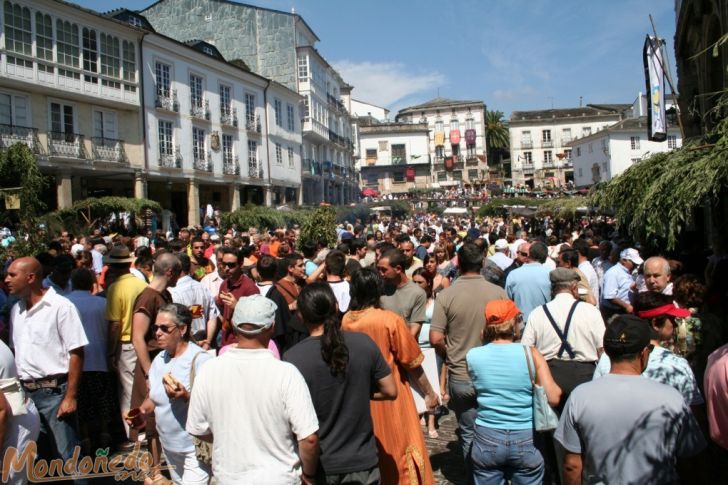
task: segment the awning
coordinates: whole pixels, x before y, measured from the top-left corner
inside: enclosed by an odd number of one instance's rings
[[[443,214],[466,214],[468,213],[468,209],[459,207],[450,207],[452,208],[448,208],[443,211]]]

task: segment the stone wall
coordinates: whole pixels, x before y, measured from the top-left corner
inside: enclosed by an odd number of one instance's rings
[[[183,42],[195,39],[203,40],[214,45],[227,60],[242,59],[254,72],[283,84],[293,91],[297,91],[296,76],[295,17],[290,14],[243,5],[211,0],[161,0],[142,13],[158,32]]]

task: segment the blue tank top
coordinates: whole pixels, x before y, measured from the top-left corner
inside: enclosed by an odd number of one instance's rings
[[[532,402],[532,386],[529,375],[523,346],[519,342],[510,344],[491,344],[471,349],[467,354],[466,359],[470,376],[477,394],[478,410],[476,424],[490,428],[506,430],[520,430],[531,429],[533,425]]]

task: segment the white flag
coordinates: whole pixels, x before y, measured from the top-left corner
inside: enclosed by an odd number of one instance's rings
[[[667,136],[667,124],[665,112],[665,95],[664,90],[665,84],[664,79],[665,73],[663,68],[665,60],[664,49],[665,41],[659,38],[647,35],[645,42],[643,56],[647,89],[648,105],[647,109],[648,115],[648,139],[652,141],[663,142]]]

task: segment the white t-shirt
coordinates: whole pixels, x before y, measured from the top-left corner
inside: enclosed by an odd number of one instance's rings
[[[182,304],[188,307],[193,315],[191,333],[194,334],[201,331],[205,331],[209,320],[218,316],[219,312],[210,293],[205,286],[194,280],[190,275],[186,275],[179,279],[174,287],[167,288],[172,297],[173,302]]]
[[[214,437],[212,470],[219,484],[301,484],[301,463],[297,451],[297,442],[318,431],[318,421],[308,388],[302,375],[292,364],[276,360],[268,349],[249,350],[233,347],[219,357],[208,362],[197,375],[191,397],[186,428],[190,434],[199,436],[211,433]]]
[[[599,301],[599,291],[600,287],[599,283],[599,279],[595,270],[591,263],[588,261],[584,261],[579,264],[578,268],[585,276],[589,284],[591,290],[597,301]]]
[[[12,345],[15,349],[15,359],[19,378],[23,380],[38,379],[57,374],[67,374],[69,369],[70,351],[89,344],[76,307],[66,298],[57,294],[53,288],[48,288],[40,301],[27,311],[24,300],[19,301],[12,307],[10,315]]]
[[[330,281],[326,283],[328,283],[333,292],[338,304],[338,310],[343,313],[347,311],[349,307],[350,301],[350,294],[349,290],[350,286],[346,280],[341,280],[343,281],[335,282]]]

